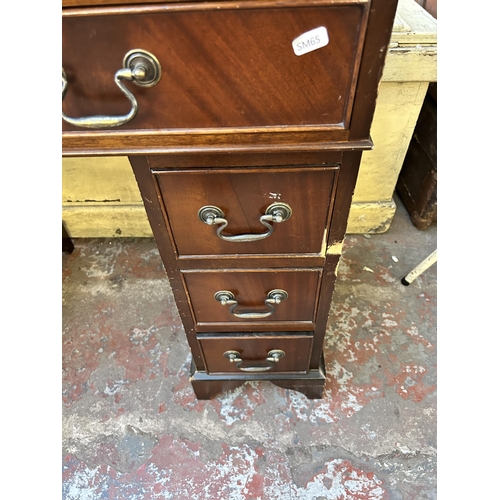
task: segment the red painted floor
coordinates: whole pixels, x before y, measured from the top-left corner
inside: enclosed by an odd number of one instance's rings
[[[154,240],[144,239],[76,240],[73,254],[63,254],[63,500],[147,500],[151,499],[210,500],[436,499],[436,264],[406,288],[399,280],[436,248],[436,226],[421,232],[412,226],[406,213],[400,205],[389,232],[379,235],[353,235],[347,236],[328,324],[324,353],[328,378],[323,400],[307,400],[304,395],[263,382],[250,383],[208,401],[197,401],[188,380],[190,353]]]

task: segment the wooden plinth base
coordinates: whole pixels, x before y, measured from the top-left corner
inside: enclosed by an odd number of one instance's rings
[[[252,374],[209,374],[203,371],[197,371],[192,362],[191,369],[190,380],[197,399],[202,400],[210,399],[219,393],[234,389],[244,384],[245,382],[255,380],[267,380],[282,388],[294,390],[302,393],[309,399],[321,399],[326,378],[323,358],[319,369],[315,369],[303,374],[272,373]]]

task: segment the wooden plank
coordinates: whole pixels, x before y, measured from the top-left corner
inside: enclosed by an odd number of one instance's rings
[[[392,222],[396,209],[396,205],[392,199],[381,202],[353,203],[351,207],[347,228],[347,234],[374,234],[383,233],[388,230]]]
[[[122,205],[137,204],[143,204],[132,169],[126,157],[90,157],[86,158],[62,158],[62,202],[64,207],[79,206],[87,206],[107,204],[118,204]]]
[[[63,208],[62,214],[62,218],[68,233],[73,238],[98,238],[121,237],[153,237],[152,231],[147,218],[145,210],[143,205],[117,206],[110,206],[102,205],[100,206],[79,206],[68,208]]]
[[[424,82],[416,82],[414,83],[383,83],[380,87],[378,101],[371,132],[374,143],[374,149],[363,153],[358,179],[353,199],[354,202],[385,202],[391,200],[400,171],[425,97],[428,84]]]
[[[382,82],[437,82],[437,47],[413,47],[411,48],[397,47],[389,49],[382,77]]]
[[[414,0],[399,0],[395,23],[391,37],[391,43],[396,43],[400,45],[437,44],[437,20],[433,17]],[[405,28],[405,25],[411,29]]]
[[[408,33],[412,31],[412,29],[410,25],[404,19],[399,11],[399,3],[398,5],[398,10],[395,17],[393,26],[392,33]]]
[[[417,34],[430,33],[436,35],[437,27],[437,20],[414,0],[399,0],[398,9],[398,14],[410,24],[412,28],[412,32]]]

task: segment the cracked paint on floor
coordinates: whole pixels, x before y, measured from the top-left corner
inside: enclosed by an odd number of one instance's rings
[[[63,500],[140,499],[308,500],[339,499],[421,500],[436,498],[436,271],[433,267],[409,287],[403,287],[398,280],[435,246],[435,234],[418,232],[405,220],[396,221],[387,233],[366,238],[361,235],[347,236],[326,332],[324,353],[327,375],[324,398],[310,401],[303,394],[277,387],[267,382],[250,382],[207,401],[196,400],[189,381],[190,354],[166,275],[153,239],[76,240],[73,254],[63,256]]]

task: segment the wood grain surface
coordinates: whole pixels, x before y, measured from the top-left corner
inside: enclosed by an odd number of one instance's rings
[[[223,354],[228,350],[234,350],[239,352],[246,365],[261,367],[266,365],[265,360],[270,350],[279,349],[285,352],[285,356],[272,366],[272,368],[265,373],[291,371],[299,371],[306,372],[308,368],[312,339],[312,335],[285,335],[281,333],[277,335],[265,334],[222,336],[198,336],[206,362],[207,372],[238,373],[245,373],[237,368],[235,363],[231,363]]]
[[[194,316],[197,323],[240,323],[248,325],[257,324],[261,325],[266,324],[268,330],[275,322],[309,322],[309,330],[314,320],[318,288],[321,270],[282,269],[262,270],[244,270],[191,271],[182,273],[188,292]],[[231,314],[229,306],[225,306],[214,299],[215,292],[227,290],[233,293],[238,304],[234,312],[266,312],[270,310],[264,303],[268,293],[274,289],[284,289],[288,294],[288,298],[279,304],[274,306],[275,310],[274,314],[264,319],[241,319]]]
[[[173,236],[178,255],[185,257],[191,255],[293,254],[320,253],[325,242],[324,233],[328,223],[338,167],[311,167],[307,169],[293,168],[242,169],[170,171],[154,172]],[[273,233],[265,239],[249,242],[227,242],[217,236],[218,225],[207,225],[198,218],[198,210],[205,206],[216,206],[222,210],[228,224],[221,234],[228,236],[246,234],[255,236],[269,231],[259,220],[265,213],[267,207],[276,202],[287,203],[293,211],[290,219],[279,223],[272,223]]]
[[[122,67],[123,56],[132,49],[143,49],[153,53],[162,65],[162,78],[154,88],[142,88],[127,84],[139,102],[139,114],[119,130],[186,128],[295,126],[328,125],[345,129],[349,120],[360,55],[364,7],[357,5],[337,5],[331,6],[266,9],[163,11],[141,14],[124,12],[115,15],[64,16],[62,25],[63,61],[69,84],[63,107],[68,116],[119,115],[127,113],[132,106],[113,81],[114,73]],[[292,41],[301,34],[320,26],[327,27],[330,39],[327,46],[299,57],[293,53]],[[80,130],[64,122],[62,130]]]

